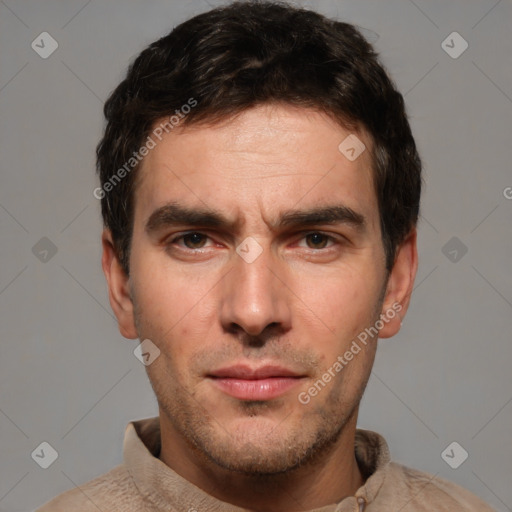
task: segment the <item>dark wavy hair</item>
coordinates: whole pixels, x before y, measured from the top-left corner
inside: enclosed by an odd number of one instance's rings
[[[197,103],[180,122],[183,126],[204,121],[214,123],[263,103],[278,102],[316,110],[328,114],[346,129],[355,130],[362,127],[372,139],[371,157],[387,270],[392,270],[397,248],[417,223],[421,191],[421,163],[406,115],[403,98],[379,60],[377,53],[353,25],[329,19],[316,12],[279,2],[261,1],[244,1],[211,10],[189,19],[143,50],[130,66],[124,79],[105,102],[104,112],[107,122],[103,137],[97,147],[97,168],[103,188],[144,143],[157,122],[172,115],[193,98]],[[117,255],[125,272],[129,274],[129,258],[134,216],[134,196],[138,164],[131,172],[123,173],[123,178],[100,194],[104,226],[110,229]]]

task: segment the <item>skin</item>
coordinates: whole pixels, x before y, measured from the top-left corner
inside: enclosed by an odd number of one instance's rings
[[[162,440],[161,460],[189,481],[219,499],[249,509],[273,512],[306,510],[331,504],[355,493],[364,482],[355,459],[353,446],[359,405],[373,365],[377,342],[376,336],[305,405],[298,400],[298,393],[306,391],[349,349],[354,338],[398,302],[402,311],[384,324],[378,336],[387,339],[398,332],[409,303],[417,267],[416,232],[414,228],[398,249],[393,271],[388,276],[370,164],[371,140],[361,131],[356,135],[368,148],[354,161],[349,161],[337,148],[350,133],[324,114],[285,105],[262,105],[213,126],[202,124],[172,130],[144,159],[135,194],[135,211],[129,278],[122,270],[108,230],[103,231],[103,267],[109,287],[110,301],[123,336],[151,340],[162,352],[146,369],[159,403]],[[260,401],[241,400],[225,394],[206,376],[213,370],[241,363],[254,367],[277,363],[303,376],[292,389],[277,398]],[[144,226],[154,210],[171,201],[194,208],[212,207],[239,224],[228,228],[210,228],[199,225],[164,226],[149,234]],[[273,226],[283,211],[333,204],[348,206],[366,218],[364,231],[347,223],[309,226]],[[235,250],[248,237],[254,238],[263,250],[256,260],[248,264]],[[203,235],[176,238],[193,230]]]

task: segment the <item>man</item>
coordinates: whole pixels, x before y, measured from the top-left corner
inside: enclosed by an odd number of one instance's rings
[[[143,51],[105,105],[107,125],[97,153],[101,185],[94,193],[101,201],[104,222],[102,262],[112,307],[124,337],[141,340],[140,353],[159,403],[159,417],[130,423],[126,429],[123,464],[101,477],[50,502],[39,511],[323,511],[483,511],[492,509],[471,493],[451,483],[391,462],[386,442],[378,433],[356,429],[358,407],[372,368],[378,339],[396,335],[408,308],[417,268],[416,228],[421,188],[421,165],[400,96],[370,46],[352,25],[329,20],[316,13],[278,3],[235,3],[194,17]]]

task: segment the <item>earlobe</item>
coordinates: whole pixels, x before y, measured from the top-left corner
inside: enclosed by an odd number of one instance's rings
[[[102,245],[103,249],[102,260],[102,266],[107,282],[109,294],[109,300],[113,311],[117,319],[120,333],[126,338],[133,339],[138,338],[134,320],[134,310],[129,287],[129,279],[121,265],[114,246],[110,230],[104,229],[102,236]]]
[[[379,334],[379,338],[388,338],[393,336],[398,333],[401,327],[409,305],[418,266],[417,241],[417,233],[414,227],[397,249],[394,265],[389,277],[385,297],[383,303],[381,315],[384,325]]]

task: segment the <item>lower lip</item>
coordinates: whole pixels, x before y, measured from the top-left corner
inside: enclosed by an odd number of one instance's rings
[[[298,377],[276,377],[272,378],[268,378],[252,380],[232,378],[212,378],[211,381],[227,394],[235,398],[243,400],[267,400],[278,397],[297,385],[302,379]]]

